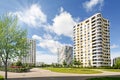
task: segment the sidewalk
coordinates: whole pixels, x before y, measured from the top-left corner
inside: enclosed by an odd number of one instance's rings
[[[69,76],[109,76],[120,75],[120,72],[112,72],[104,71],[100,70],[104,73],[94,74],[75,74],[67,73],[63,73],[51,72],[51,71],[38,68],[34,68],[29,71],[31,72],[22,73],[18,73],[8,72],[8,78],[21,78],[25,77],[23,78],[34,77],[56,77]],[[2,71],[0,71],[0,75],[3,75],[4,77],[4,72]]]

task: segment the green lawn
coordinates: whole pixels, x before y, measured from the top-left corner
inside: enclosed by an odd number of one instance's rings
[[[87,79],[88,80],[120,80],[120,77],[103,77],[99,78],[95,78]]]
[[[102,73],[102,72],[91,69],[87,69],[75,68],[42,68],[45,69],[55,72],[65,73],[69,73],[82,74],[91,74]]]
[[[120,72],[120,69],[101,69],[105,71],[116,72]]]
[[[0,75],[0,80],[4,80],[3,76]]]

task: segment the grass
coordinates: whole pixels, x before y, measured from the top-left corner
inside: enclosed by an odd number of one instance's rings
[[[3,76],[0,75],[0,80],[4,80]]]
[[[120,80],[120,77],[103,77],[99,78],[92,78],[86,80]]]
[[[103,69],[101,70],[112,72],[120,72],[120,69]]]
[[[82,74],[90,74],[103,73],[101,71],[97,71],[92,69],[88,69],[76,68],[53,68],[49,67],[51,68],[42,68],[45,69],[55,72],[65,73],[69,73]]]

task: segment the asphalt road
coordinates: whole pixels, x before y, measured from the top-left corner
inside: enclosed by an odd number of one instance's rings
[[[116,75],[114,76],[65,76],[61,77],[63,76],[59,77],[33,77],[29,78],[31,77],[27,78],[12,78],[7,80],[85,80],[89,78],[100,77],[120,77],[120,75]]]
[[[8,80],[85,80],[89,78],[98,77],[104,76],[104,77],[108,76],[112,77],[110,76],[115,76],[115,77],[119,76],[120,78],[120,72],[115,72],[101,71],[104,73],[92,74],[78,74],[64,73],[53,72],[51,71],[38,68],[34,68],[29,71],[31,72],[20,73],[8,72]],[[2,71],[0,71],[0,75],[3,75],[3,77],[5,73]]]

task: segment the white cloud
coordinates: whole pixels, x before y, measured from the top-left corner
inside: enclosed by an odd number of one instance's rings
[[[53,39],[49,34],[50,38],[49,39],[44,36],[43,37],[42,39],[41,37],[37,35],[33,35],[32,38],[38,40],[39,42],[40,43],[36,45],[42,48],[47,49],[49,52],[50,50],[50,54],[51,53],[57,54],[57,48],[58,48],[64,45],[65,44],[62,44],[59,42],[55,40],[54,41],[54,37]]]
[[[44,11],[42,11],[40,6],[36,4],[31,5],[29,8],[26,9],[25,7],[25,9],[21,11],[12,12],[9,14],[17,15],[19,20],[24,23],[30,26],[37,27],[41,25],[44,25],[47,21],[47,16],[42,12]]]
[[[62,6],[60,9],[60,12],[63,12],[64,10]]]
[[[44,38],[48,40],[52,39],[52,36],[49,34],[44,34],[43,37]]]
[[[50,26],[49,27],[52,31],[58,35],[62,35],[70,37],[72,37],[73,33],[73,27],[75,24],[76,23],[74,18],[73,18],[71,14],[66,11],[64,11],[64,10],[61,6],[60,13],[60,14],[55,16],[55,18],[53,20],[53,24]]]
[[[99,4],[99,8],[100,10],[103,5],[104,1],[105,0],[90,0],[85,2],[84,1],[83,6],[86,10],[88,12],[93,10],[93,8]]]
[[[80,22],[80,18],[78,17],[76,18],[74,18],[75,22],[79,23]]]
[[[45,15],[40,6],[36,4],[34,4],[32,5],[28,8],[26,10],[26,8],[23,10],[22,11],[10,12],[10,14],[17,15],[19,20],[20,20],[20,22],[27,24],[29,26],[35,27],[39,27],[42,26],[44,30],[45,30],[51,33],[52,31],[52,33],[56,33],[58,37],[59,36],[62,35],[70,37],[72,37],[73,33],[73,27],[77,21],[78,22],[80,19],[78,18],[73,18],[71,14],[69,12],[65,11],[64,10],[62,7],[60,8],[58,16],[57,14],[53,19],[53,22],[51,26],[48,22],[47,24],[47,15]]]
[[[114,49],[119,47],[119,45],[114,44],[109,47],[112,49]]]
[[[39,51],[36,52],[37,62],[44,62],[49,64],[53,62],[55,62],[53,63],[57,62],[57,56],[58,50],[57,49],[65,45],[67,45],[71,46],[71,44],[63,44],[56,40],[55,40],[54,36],[53,38],[50,34],[46,34],[44,35],[43,36],[43,37],[37,35],[33,35],[32,38],[37,40],[40,42],[36,45],[39,47],[46,49],[48,51],[43,52]],[[49,50],[49,54],[48,52]],[[45,53],[46,52],[48,53]]]
[[[54,35],[50,36],[52,35],[45,33],[43,36],[44,39],[51,40],[51,39],[54,40],[60,40],[62,38],[60,36]],[[53,36],[54,36],[54,37],[53,38]]]
[[[37,35],[33,35],[32,37],[33,39],[41,41],[43,39],[41,37]]]
[[[40,47],[47,49],[52,53],[57,54],[57,48],[58,48],[63,45],[59,42],[51,39],[52,40],[44,40],[41,42],[39,44]]]
[[[48,50],[43,52],[41,51],[37,51],[36,54],[36,61],[39,62],[43,62],[48,64],[52,63],[56,63],[57,61],[57,48],[63,45],[59,42],[54,40],[54,38],[51,38],[53,37],[49,34],[46,34],[42,36],[42,37],[37,35],[33,35],[32,38],[37,40],[39,43],[38,42],[37,46],[45,49]],[[49,54],[48,52],[49,50]],[[46,52],[48,53],[45,53]]]
[[[37,57],[36,55],[36,61],[39,62],[43,62],[49,64],[58,62],[57,61],[57,55],[54,55],[46,54],[40,51],[37,51],[36,53]]]

